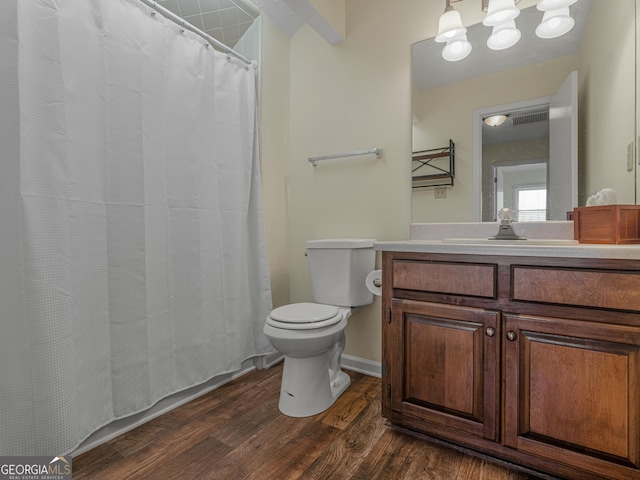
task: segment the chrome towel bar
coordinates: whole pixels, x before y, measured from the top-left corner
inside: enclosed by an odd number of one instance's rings
[[[314,167],[317,166],[318,162],[323,160],[348,157],[364,155],[375,154],[377,158],[381,158],[383,152],[383,148],[377,147],[372,149],[364,150],[357,151],[346,153],[312,157],[309,157],[308,160]]]

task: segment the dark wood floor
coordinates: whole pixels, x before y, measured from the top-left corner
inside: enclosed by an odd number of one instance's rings
[[[534,478],[471,456],[400,433],[388,427],[380,414],[379,379],[348,371],[353,383],[331,408],[316,416],[300,419],[291,418],[281,414],[277,407],[282,365],[267,370],[255,371],[73,459],[73,480],[88,479],[254,479],[258,480],[287,479],[371,479],[494,480],[530,480]]]

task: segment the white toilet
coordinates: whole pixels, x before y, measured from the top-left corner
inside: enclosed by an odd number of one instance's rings
[[[279,409],[283,414],[293,417],[304,417],[317,414],[329,408],[350,384],[350,377],[340,369],[340,362],[345,343],[344,330],[353,308],[373,303],[373,296],[365,284],[365,277],[375,268],[375,253],[372,239],[325,239],[306,242],[313,300],[319,303],[299,303],[287,305],[274,309],[266,320],[264,332],[274,348],[285,356],[279,404]]]

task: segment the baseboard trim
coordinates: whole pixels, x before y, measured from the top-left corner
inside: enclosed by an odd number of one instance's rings
[[[382,367],[381,362],[371,360],[346,354],[342,354],[341,361],[341,365],[343,368],[361,373],[374,377],[381,378],[382,374]]]
[[[273,353],[256,358],[256,365],[258,369],[266,369],[270,368],[283,360],[284,360],[284,356],[278,352]]]

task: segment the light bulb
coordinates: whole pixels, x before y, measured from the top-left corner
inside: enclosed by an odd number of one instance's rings
[[[541,24],[536,28],[535,32],[538,37],[545,39],[555,38],[563,35],[569,32],[575,24],[574,20],[570,15],[569,6],[555,10],[545,11]]]
[[[487,117],[483,120],[486,125],[494,127],[499,126],[500,126],[505,123],[507,119],[507,115],[501,114],[497,114],[499,115],[493,115],[489,117]]]
[[[520,10],[515,5],[515,0],[489,0],[487,13],[482,23],[486,26],[496,26],[515,19],[520,14]]]
[[[438,33],[434,40],[437,42],[444,43],[461,36],[465,34],[467,30],[463,25],[460,13],[450,6],[449,5],[439,20],[439,24]]]
[[[447,42],[446,46],[443,48],[442,55],[445,60],[452,62],[461,60],[465,58],[470,54],[472,50],[472,46],[470,42],[468,42],[466,35],[462,35],[462,36],[451,41]]]
[[[487,41],[487,46],[493,50],[503,50],[509,48],[517,43],[521,37],[521,32],[517,29],[514,20],[493,27],[492,34]]]
[[[562,8],[567,7],[577,2],[577,0],[540,0],[537,5],[537,9],[541,11],[545,11],[556,10]]]

